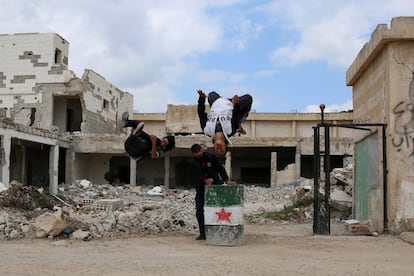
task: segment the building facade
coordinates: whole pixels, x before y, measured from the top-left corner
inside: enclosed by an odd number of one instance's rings
[[[371,127],[369,132],[355,132],[355,162],[354,215],[358,220],[371,220],[375,228],[381,230],[389,230],[396,233],[414,230],[414,108],[414,17],[398,17],[392,19],[390,28],[385,24],[379,24],[371,36],[371,40],[365,44],[352,64],[347,71],[347,85],[353,87],[354,121],[370,123],[380,123],[386,125],[385,136],[379,127]],[[382,168],[385,163],[387,168],[385,174]],[[381,146],[384,140],[386,147]]]
[[[43,34],[35,33],[28,34],[0,35],[0,111],[2,122],[2,128],[0,128],[2,155],[1,181],[7,185],[13,179],[29,185],[49,186],[50,191],[56,192],[58,183],[72,182],[76,179],[90,178],[93,171],[106,165],[89,162],[95,157],[83,153],[97,152],[104,153],[99,158],[105,162],[105,154],[113,152],[120,154],[124,151],[119,135],[123,130],[120,124],[120,114],[125,111],[132,112],[132,95],[119,89],[91,70],[86,70],[80,79],[68,68],[69,55],[69,43],[58,34],[50,33]],[[98,178],[93,175],[94,181],[104,181],[103,175]],[[111,135],[116,138],[116,143],[111,143]]]
[[[301,178],[313,178],[313,154],[314,150],[313,133],[313,127],[321,122],[321,113],[259,113],[251,112],[243,126],[247,134],[231,138],[233,144],[225,158],[221,158],[222,162],[226,165],[228,173],[237,183],[265,186],[275,186],[294,182]],[[134,114],[134,118],[145,122],[145,131],[160,136],[167,134],[175,134],[177,148],[169,153],[160,166],[171,169],[166,171],[166,184],[171,187],[191,185],[183,172],[190,170],[191,155],[189,149],[193,143],[203,143],[212,151],[212,140],[203,134],[199,122],[196,105],[168,105],[166,114]],[[353,149],[352,130],[341,128],[332,128],[331,133],[331,162],[334,167],[343,167],[345,160],[353,157]],[[325,122],[334,124],[345,123],[352,123],[353,112],[342,112],[340,113],[326,113],[324,117]],[[149,178],[143,176],[139,171],[160,171],[160,168],[155,168],[153,163],[143,162],[138,164],[137,183],[144,183],[156,179],[155,174]],[[158,179],[158,183],[162,183],[162,179]]]
[[[211,139],[202,134],[196,110],[196,96],[194,105],[168,105],[166,114],[133,114],[133,96],[129,92],[123,91],[92,70],[86,69],[81,77],[77,77],[69,68],[69,42],[57,34],[28,33],[28,34],[0,35],[0,125],[1,159],[0,181],[7,185],[13,180],[29,185],[48,188],[51,193],[57,193],[59,185],[87,179],[96,184],[107,183],[104,177],[106,172],[116,175],[121,183],[136,185],[164,185],[170,188],[183,187],[188,188],[193,186],[190,171],[192,156],[190,150],[192,144],[201,143],[212,149]],[[313,178],[314,128],[321,120],[321,113],[259,113],[251,112],[244,125],[247,134],[231,138],[233,145],[226,157],[221,159],[232,178],[239,183],[269,187],[298,181],[300,177]],[[121,114],[126,110],[136,119],[145,121],[145,131],[158,136],[173,134],[176,138],[176,147],[160,160],[149,160],[137,162],[129,158],[124,151],[123,145],[128,133],[121,125]],[[342,167],[354,154],[353,131],[345,128],[331,128],[331,167]],[[324,122],[336,124],[353,122],[353,111],[336,113],[325,113]]]

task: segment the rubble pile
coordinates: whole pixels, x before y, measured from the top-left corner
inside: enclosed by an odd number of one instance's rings
[[[187,232],[196,233],[198,227],[195,215],[195,208],[194,201],[195,193],[194,189],[171,189],[161,186],[152,187],[123,185],[118,187],[107,184],[94,184],[85,179],[69,185],[65,184],[59,185],[59,192],[56,196],[50,195],[40,189],[24,186],[17,182],[13,181],[8,189],[0,190],[0,239],[39,238],[52,238],[61,237],[87,240],[95,238],[104,238],[138,234],[160,234],[176,232]],[[301,214],[299,222],[296,216],[279,221],[266,219],[261,215],[267,212],[280,211],[300,200],[313,199],[313,179],[301,179],[296,182],[279,187],[270,188],[244,185],[244,202],[243,206],[245,217],[256,218],[245,221],[258,224],[271,223],[311,222],[313,217],[313,205],[298,209]],[[332,187],[332,191],[352,192],[352,183],[346,170],[336,170],[332,177],[340,179]],[[348,219],[343,216],[344,212],[350,214],[349,198],[340,197],[337,203],[333,198],[334,206],[339,206],[341,216],[337,219]]]
[[[47,194],[43,193],[44,188],[39,188],[31,186],[24,186],[20,183],[16,181],[11,181],[9,189],[0,189],[0,194],[1,206],[15,208],[23,210],[32,210],[37,207],[46,208],[52,208],[57,202],[57,200],[51,196]]]

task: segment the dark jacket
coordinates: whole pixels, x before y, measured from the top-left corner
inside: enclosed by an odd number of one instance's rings
[[[213,185],[220,185],[229,180],[228,176],[223,165],[219,162],[216,156],[212,153],[208,152],[204,152],[202,157],[200,159],[194,158],[193,163],[193,170],[194,174],[195,188],[198,192],[201,188],[205,186],[204,179],[211,178],[214,180]]]
[[[138,158],[142,157],[142,159],[152,159],[151,154],[151,150],[152,144],[150,138],[150,137],[147,133],[143,132],[137,137],[131,133],[124,143],[125,152],[126,151],[129,156],[133,158]],[[164,152],[160,146],[161,141],[158,137],[156,142],[157,144],[158,159],[159,159],[164,156]]]

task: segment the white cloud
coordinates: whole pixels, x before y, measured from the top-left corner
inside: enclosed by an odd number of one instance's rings
[[[167,104],[180,104],[174,93],[167,87],[162,85],[161,83],[152,83],[146,86],[143,86],[127,89],[127,91],[135,91],[131,93],[134,95],[134,111],[141,113],[163,113],[167,111]]]
[[[347,0],[297,0],[293,1],[279,0],[257,1],[243,0],[200,0],[196,1],[180,0],[161,1],[137,0],[69,0],[65,1],[45,0],[1,0],[0,15],[3,33],[36,32],[56,32],[70,42],[69,67],[80,77],[86,67],[93,70],[121,89],[134,94],[134,108],[144,112],[163,112],[167,103],[193,102],[195,87],[184,87],[188,83],[195,86],[207,87],[227,93],[251,87],[250,93],[255,94],[256,107],[275,108],[266,99],[272,98],[278,84],[271,81],[281,66],[298,66],[308,61],[322,60],[345,71],[377,25],[381,23],[390,24],[391,17],[414,14],[414,1],[369,0],[365,1]],[[287,108],[292,105],[298,106],[298,100],[286,100],[280,104]],[[286,87],[280,87],[280,91],[288,91]],[[274,69],[268,59],[271,55]],[[259,83],[253,82],[260,77]],[[269,87],[260,87],[264,83]]]
[[[346,68],[351,62],[365,41],[362,37],[366,34],[367,26],[369,22],[361,16],[361,11],[352,2],[347,4],[336,7],[333,5],[325,5],[317,1],[311,3],[307,2],[306,6],[301,2],[294,1],[291,5],[284,7],[290,11],[286,13],[293,16],[284,18],[291,23],[290,28],[299,35],[298,41],[292,44],[283,46],[277,49],[271,54],[271,58],[274,64],[278,66],[283,65],[294,66],[300,63],[315,60],[324,60],[329,64],[342,68]]]
[[[337,112],[353,110],[353,107],[352,100],[348,100],[347,102],[340,104],[333,104],[325,106],[324,112],[327,113]],[[321,112],[320,105],[308,105],[303,112],[308,113],[319,113]]]
[[[116,85],[124,86],[125,75],[135,74],[136,78],[131,78],[135,85],[146,84],[152,79],[163,80],[163,68],[179,67],[183,57],[207,52],[217,49],[222,40],[222,29],[216,18],[208,16],[203,9],[209,3],[174,0],[157,2],[151,1],[69,1],[61,2],[41,0],[37,1],[6,1],[7,6],[3,5],[0,14],[5,22],[16,22],[15,16],[22,19],[16,24],[3,24],[3,31],[10,33],[23,32],[57,32],[70,42],[70,67],[77,75],[81,75],[84,68],[89,68],[105,76],[109,76]],[[168,71],[169,76],[175,71]]]
[[[266,70],[261,70],[255,73],[256,76],[263,77],[269,77],[275,75],[277,72],[277,70],[273,69],[270,69]]]
[[[389,24],[392,17],[407,13],[411,9],[411,15],[414,11],[414,2],[400,1],[392,2],[383,0],[377,1],[345,1],[335,0],[331,1],[315,0],[303,0],[301,1],[272,1],[271,10],[276,12],[277,17],[284,22],[286,28],[297,34],[298,38],[296,42],[276,48],[271,55],[271,59],[276,66],[295,66],[301,63],[314,60],[325,60],[327,64],[345,69],[350,65],[363,45],[368,41],[372,32],[378,24],[382,23]]]
[[[247,77],[245,74],[228,72],[227,71],[215,70],[209,70],[211,71],[200,72],[198,76],[197,77],[198,80],[206,84],[211,84],[220,82],[227,81],[231,83],[237,83],[241,81]]]

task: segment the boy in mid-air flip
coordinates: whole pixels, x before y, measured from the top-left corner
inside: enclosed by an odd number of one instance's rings
[[[125,150],[130,157],[138,161],[142,159],[159,159],[163,157],[165,152],[172,150],[175,146],[175,140],[174,136],[168,135],[158,139],[155,135],[150,135],[143,131],[144,122],[136,120],[128,120],[129,115],[127,111],[122,114],[122,119],[123,127],[131,127],[132,129],[130,134],[126,140],[124,145]]]
[[[228,139],[237,132],[245,134],[242,124],[246,119],[250,111],[253,100],[251,95],[247,94],[240,96],[236,95],[231,99],[229,99],[222,97],[217,93],[213,91],[208,94],[208,96],[201,90],[196,90],[199,95],[198,102],[198,114],[201,127],[206,135],[213,138],[214,149],[216,154],[219,156],[224,156],[227,151],[228,144],[232,142]],[[205,101],[207,97],[210,108],[210,113],[205,113]]]

